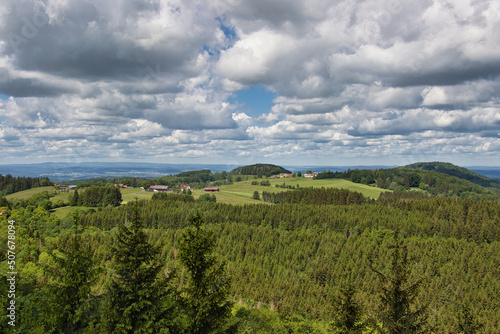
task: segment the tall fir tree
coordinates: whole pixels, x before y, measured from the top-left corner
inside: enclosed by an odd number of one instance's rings
[[[81,333],[84,329],[91,319],[91,310],[92,304],[91,288],[97,276],[97,269],[93,257],[91,248],[83,244],[82,236],[83,228],[80,224],[80,220],[77,212],[73,217],[74,230],[65,249],[59,249],[53,253],[52,257],[58,266],[51,271],[51,275],[55,283],[50,288],[54,301],[51,311],[52,315],[56,317],[54,333]]]
[[[484,328],[484,324],[480,323],[474,316],[470,307],[465,305],[461,305],[461,310],[459,314],[459,321],[458,325],[459,329],[458,333],[463,334],[473,334],[478,333]]]
[[[390,275],[386,275],[372,268],[371,269],[379,276],[381,284],[380,289],[380,307],[377,316],[378,323],[382,325],[377,329],[383,333],[393,334],[408,333],[427,333],[426,324],[427,317],[426,306],[415,307],[416,302],[416,298],[423,280],[420,279],[413,283],[409,283],[409,278],[410,270],[408,266],[407,249],[397,230],[394,237],[394,245],[390,246],[393,251],[390,271]]]
[[[203,334],[220,332],[230,317],[233,303],[229,301],[230,279],[226,276],[224,263],[218,263],[216,256],[213,254],[216,244],[215,234],[202,228],[204,221],[198,213],[188,219],[194,227],[189,229],[181,236],[179,244],[179,260],[186,269],[189,276],[188,286],[182,290],[181,296],[189,317],[189,326],[187,332],[191,334]]]
[[[79,197],[78,190],[75,189],[75,190],[72,196],[70,196],[70,206],[78,206],[79,204]]]
[[[136,203],[133,209],[133,217],[129,226],[120,224],[113,249],[114,257],[114,273],[105,304],[106,309],[103,313],[103,319],[104,331],[108,333],[176,333],[180,332],[177,319],[178,311],[177,305],[172,296],[173,291],[170,286],[171,273],[168,278],[163,269],[164,265],[159,261],[159,250],[148,242],[148,238],[143,230]]]
[[[363,314],[363,310],[361,305],[355,298],[356,289],[352,284],[348,284],[339,290],[339,294],[335,299],[335,319],[331,325],[335,332],[341,334],[361,334],[366,327],[366,326],[362,318]]]

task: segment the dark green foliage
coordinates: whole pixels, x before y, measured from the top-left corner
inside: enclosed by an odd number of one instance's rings
[[[56,206],[59,205],[50,201],[50,198],[54,196],[56,192],[50,192],[44,191],[34,195],[29,198],[25,199],[15,200],[11,203],[11,208],[25,208],[31,211],[37,207],[42,208],[47,211]]]
[[[460,177],[455,176],[435,171],[431,171],[402,167],[397,168],[373,170],[350,169],[344,172],[334,172],[326,170],[314,177],[314,179],[322,179],[337,178],[350,180],[357,183],[372,184],[385,189],[405,191],[415,187],[434,195],[475,199],[496,199],[500,198],[500,192],[496,189],[483,187],[470,181],[471,177],[467,174],[463,173],[457,173]]]
[[[198,199],[198,201],[203,202],[210,202],[215,203],[216,201],[216,196],[212,194],[202,194]]]
[[[189,219],[190,223],[194,226],[182,234],[179,243],[179,261],[186,268],[189,277],[188,286],[182,290],[182,298],[188,314],[189,324],[187,332],[192,334],[211,333],[215,333],[219,331],[228,320],[231,314],[232,303],[228,299],[229,295],[230,281],[225,272],[225,263],[218,263],[216,256],[213,253],[216,247],[215,234],[202,228],[203,221],[199,213]]]
[[[311,189],[307,188],[299,190],[275,193],[263,192],[262,197],[264,201],[276,204],[280,203],[295,204],[313,204],[317,205],[328,204],[346,205],[351,204],[360,204],[364,202],[362,194],[344,189],[329,188]]]
[[[350,283],[356,287],[355,300],[363,305],[365,317],[371,316],[378,307],[378,274],[369,269],[371,258],[373,267],[391,278],[393,234],[398,226],[408,251],[408,286],[426,276],[426,284],[419,290],[418,302],[428,306],[428,322],[436,326],[434,333],[457,334],[460,326],[485,324],[477,333],[500,333],[500,297],[498,293],[500,278],[500,204],[496,201],[478,201],[420,196],[420,192],[404,192],[401,199],[391,195],[383,200],[353,205],[260,204],[239,206],[208,202],[173,200],[168,196],[166,200],[137,201],[136,206],[150,245],[155,245],[161,252],[161,260],[169,268],[175,267],[180,251],[175,248],[192,212],[200,211],[208,230],[213,231],[218,241],[213,254],[228,264],[223,267],[236,284],[231,284],[230,295],[241,304],[233,310],[234,317],[222,329],[238,333],[325,333],[325,327],[332,319],[337,302],[332,303],[333,293]],[[51,310],[58,308],[48,291],[49,282],[43,273],[46,263],[41,255],[52,252],[54,246],[67,251],[71,240],[67,235],[71,226],[66,219],[59,220],[37,204],[50,197],[43,193],[39,198],[20,201],[5,215],[0,216],[0,230],[5,231],[8,218],[16,220],[18,242],[16,252],[19,269],[19,333],[50,333],[58,319]],[[96,305],[88,310],[89,327],[85,329],[87,333],[106,333],[104,325],[96,322],[100,316],[109,314],[106,288],[111,285],[113,264],[111,248],[115,247],[117,226],[133,217],[133,203],[117,207],[98,208],[82,217],[81,222],[88,227],[82,235],[83,248],[91,247],[95,262],[109,270],[100,274],[94,288]],[[188,314],[182,315],[182,308],[165,297],[165,323],[178,325],[171,333],[182,333],[183,321],[188,321]],[[7,235],[0,232],[0,262],[5,269]],[[187,275],[179,275],[179,287],[187,287]],[[149,318],[164,319],[154,310]],[[465,302],[471,312],[458,311]],[[172,318],[178,310],[181,316]]]
[[[442,162],[421,162],[405,166],[405,168],[412,169],[427,171],[433,171],[457,177],[461,179],[467,180],[478,185],[485,187],[500,188],[500,180],[496,180],[479,174],[468,169],[454,165],[454,164]]]
[[[260,195],[258,191],[254,191],[253,196],[252,194],[252,199],[256,200],[260,200]]]
[[[79,197],[78,190],[75,190],[73,194],[71,195],[70,196],[70,206],[78,206],[79,201]]]
[[[10,210],[11,206],[11,205],[8,200],[4,197],[0,197],[0,208],[3,207],[9,208]]]
[[[399,239],[399,232],[395,233],[394,244],[389,248],[393,249],[390,275],[386,275],[372,268],[378,275],[381,283],[380,290],[380,301],[379,310],[377,314],[377,321],[383,325],[379,328],[382,333],[394,334],[405,333],[427,333],[425,326],[427,318],[425,306],[420,307],[416,307],[416,298],[422,283],[422,278],[413,283],[409,283],[410,270],[408,260],[408,251],[402,240]]]
[[[26,177],[13,177],[9,174],[4,176],[0,173],[0,196],[3,196],[17,192],[30,189],[39,187],[52,186],[55,184],[46,177],[40,177],[36,178]]]
[[[264,175],[267,177],[283,173],[287,173],[291,174],[291,171],[287,170],[282,167],[270,164],[256,164],[252,165],[239,167],[231,171],[230,174],[237,175]]]
[[[334,316],[335,320],[332,322],[332,326],[336,333],[343,334],[361,334],[366,327],[366,326],[363,322],[363,310],[361,305],[355,298],[356,289],[350,282],[346,286],[341,288],[338,297],[334,300],[336,309]]]
[[[106,308],[102,313],[104,327],[108,333],[159,333],[163,329],[167,334],[169,328],[175,332],[176,322],[171,321],[176,317],[175,306],[170,296],[169,285],[169,280],[163,271],[163,266],[159,259],[159,250],[148,242],[148,238],[145,233],[136,207],[134,207],[134,214],[130,226],[120,225],[112,251],[114,256],[114,271],[111,284],[106,297]]]
[[[152,200],[157,201],[170,201],[174,202],[177,201],[189,203],[189,202],[194,203],[195,201],[194,197],[191,194],[187,193],[180,194],[170,193],[155,192],[152,197]]]
[[[104,187],[96,186],[92,186],[81,193],[78,197],[78,205],[92,207],[119,206],[122,201],[122,196],[119,188],[112,186]]]
[[[382,203],[387,204],[400,201],[415,200],[421,200],[429,198],[433,196],[425,192],[415,191],[394,191],[390,192],[384,192],[379,195],[377,201]]]
[[[264,180],[260,182],[260,185],[263,186],[271,186],[271,184],[269,180]]]
[[[480,323],[474,316],[470,307],[462,304],[459,316],[459,323],[458,325],[460,334],[471,334],[480,333],[483,328],[484,328],[484,324]]]
[[[92,250],[88,245],[84,247],[81,234],[83,230],[79,222],[79,218],[76,214],[73,218],[74,230],[73,234],[71,235],[65,248],[60,248],[53,252],[52,257],[57,265],[51,272],[54,281],[54,285],[50,286],[51,297],[53,301],[52,307],[50,310],[51,316],[56,317],[55,327],[52,332],[57,333],[81,333],[88,324],[91,319],[89,313],[92,305],[91,287],[95,280],[97,273],[92,255]]]
[[[201,170],[199,171],[192,171],[184,172],[168,177],[163,177],[152,179],[151,180],[154,184],[171,185],[177,185],[184,184],[204,186],[209,182],[216,181],[216,175],[212,174],[210,170]]]
[[[212,174],[210,170],[199,170],[197,171],[192,171],[182,172],[175,175],[176,177],[181,178],[199,178],[203,181],[206,181],[211,179],[212,178]]]

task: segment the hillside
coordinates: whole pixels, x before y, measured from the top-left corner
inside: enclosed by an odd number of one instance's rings
[[[469,199],[496,199],[500,198],[500,192],[498,187],[486,187],[468,180],[467,178],[473,179],[479,182],[483,177],[466,169],[452,168],[448,166],[448,168],[441,167],[440,169],[450,171],[454,170],[454,173],[463,177],[453,176],[440,171],[419,169],[420,168],[411,167],[400,167],[388,169],[369,170],[361,169],[348,170],[344,172],[333,172],[327,170],[317,175],[314,179],[322,179],[337,178],[349,180],[353,182],[376,186],[380,188],[392,190],[405,191],[419,189],[437,196],[468,198]],[[494,185],[495,180],[491,179],[489,185]]]
[[[421,163],[416,163],[405,166],[405,168],[418,170],[439,172],[445,174],[469,181],[480,186],[488,188],[495,188],[500,189],[500,180],[496,180],[492,178],[481,175],[475,172],[463,167],[457,166],[453,164],[444,162],[419,162]]]
[[[292,173],[291,171],[287,170],[282,167],[270,164],[255,164],[251,165],[239,167],[231,171],[230,174],[235,175],[264,175],[268,177],[282,173]]]

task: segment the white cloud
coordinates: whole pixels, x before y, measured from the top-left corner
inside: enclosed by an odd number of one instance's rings
[[[383,4],[375,0],[314,1],[276,0],[154,1],[5,0],[0,10],[0,94],[11,98],[0,101],[0,154],[10,160],[32,155],[42,160],[129,159],[144,156],[167,160],[174,158],[259,160],[260,156],[292,159],[292,152],[299,152],[306,159],[332,161],[333,157],[345,156],[349,159],[398,159],[396,155],[411,156],[413,152],[428,152],[437,156],[489,157],[498,151],[500,91],[500,4],[492,1],[390,1]],[[233,105],[228,102],[234,92],[261,83],[277,94],[270,112],[257,117],[244,113],[245,105]]]

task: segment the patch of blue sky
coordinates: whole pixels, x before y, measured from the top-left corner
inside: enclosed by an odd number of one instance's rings
[[[228,100],[231,104],[235,104],[241,106],[239,110],[240,111],[245,113],[253,118],[257,118],[263,114],[269,113],[273,105],[273,101],[276,97],[276,93],[268,90],[262,85],[255,85],[257,86],[252,86],[246,89],[235,92]]]
[[[9,98],[10,97],[3,94],[0,94],[0,99],[3,100],[8,100]]]
[[[219,27],[229,41],[233,41],[237,39],[238,38],[235,27],[228,25],[224,23],[225,19],[225,16],[221,16],[216,18],[216,19],[219,23]]]
[[[226,20],[224,15],[214,18],[218,23],[219,27],[224,34],[227,42],[222,48],[212,48],[206,45],[203,45],[203,51],[207,52],[211,56],[215,55],[219,55],[221,50],[225,50],[233,46],[234,42],[238,40],[238,38],[235,27],[225,23]]]

